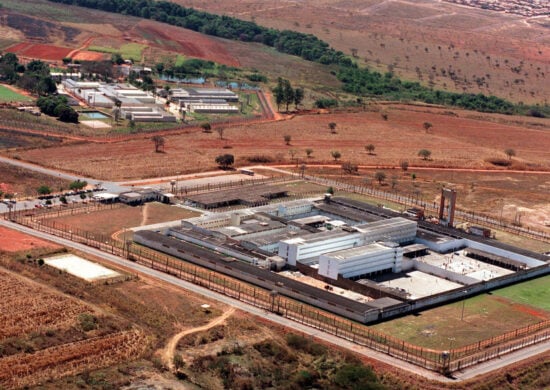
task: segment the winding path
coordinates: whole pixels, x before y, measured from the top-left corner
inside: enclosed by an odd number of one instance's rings
[[[229,309],[220,316],[211,321],[205,325],[189,329],[184,330],[178,333],[171,338],[165,347],[162,351],[162,359],[166,366],[171,371],[175,370],[174,369],[173,359],[177,345],[182,338],[190,334],[207,330],[221,324],[229,317],[234,313],[236,309],[235,307],[232,307]]]

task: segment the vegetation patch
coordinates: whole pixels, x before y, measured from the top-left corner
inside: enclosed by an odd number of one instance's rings
[[[26,96],[20,94],[4,86],[0,85],[0,102],[18,102],[31,101],[32,99]]]

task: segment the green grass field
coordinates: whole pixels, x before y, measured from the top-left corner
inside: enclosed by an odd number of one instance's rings
[[[33,100],[26,96],[17,93],[11,90],[4,86],[0,85],[0,102],[11,102],[18,101],[16,102],[25,101],[30,101]]]
[[[546,294],[540,293],[549,289],[543,286],[546,281],[547,285],[550,278],[542,278],[533,289],[527,282],[489,294],[484,294],[461,301],[421,312],[416,315],[410,315],[373,326],[373,328],[397,338],[419,346],[437,349],[448,349],[467,345],[505,333],[521,327],[540,322],[550,318],[550,312],[542,312],[517,300],[521,295],[536,294],[541,304],[550,297]],[[507,292],[511,298],[505,297],[502,291]],[[463,307],[465,312],[462,318]]]
[[[143,50],[148,46],[135,43],[130,43],[122,45],[120,48],[97,46],[92,45],[87,50],[93,51],[113,54],[118,53],[125,59],[131,59],[135,61],[141,61]]]
[[[175,62],[175,66],[182,66],[186,60],[186,57],[182,55],[178,54],[176,57]]]
[[[494,291],[493,294],[499,296],[507,298],[518,303],[532,306],[543,310],[550,311],[550,275],[548,276],[542,277],[504,288]]]

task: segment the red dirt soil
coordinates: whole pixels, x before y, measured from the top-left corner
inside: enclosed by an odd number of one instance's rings
[[[187,56],[209,60],[224,64],[230,66],[239,66],[240,64],[237,58],[231,56],[222,43],[214,39],[193,31],[166,25],[160,25],[156,23],[148,21],[142,21],[135,27],[135,33],[139,35],[146,36],[152,35],[165,41],[166,50],[174,50],[173,44],[176,43],[181,47],[181,54]]]
[[[85,51],[77,51],[72,57],[73,60],[82,61],[100,61],[105,59],[105,54],[99,52]]]
[[[34,237],[9,229],[0,226],[0,251],[12,252],[16,252],[24,250],[39,248],[57,248],[58,246],[43,240],[38,239]]]
[[[73,49],[68,48],[50,45],[39,44],[25,43],[20,43],[9,47],[5,51],[17,54],[18,56],[52,61],[61,60],[67,56]]]

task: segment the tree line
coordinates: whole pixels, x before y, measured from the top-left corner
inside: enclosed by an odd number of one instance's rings
[[[0,56],[0,80],[9,84],[13,84],[39,95],[45,95],[56,91],[56,87],[55,83],[51,77],[48,65],[41,61],[35,60],[31,61],[25,66],[19,63],[18,57],[12,53],[6,53]]]
[[[364,68],[357,68],[341,67],[336,77],[344,83],[343,89],[347,92],[362,96],[383,98],[389,100],[399,100],[422,101],[431,104],[437,104],[460,107],[465,109],[486,112],[493,112],[507,114],[524,113],[520,105],[515,105],[501,98],[480,94],[458,93],[430,89],[417,82],[403,81],[396,77],[390,72],[384,74]]]
[[[349,66],[353,65],[352,61],[342,52],[332,48],[325,42],[311,34],[306,34],[289,30],[280,30],[260,26],[253,22],[226,16],[221,16],[181,6],[177,4],[165,1],[143,0],[126,0],[122,1],[106,0],[49,0],[58,3],[74,5],[149,19],[188,29],[209,35],[247,42],[257,42],[275,48],[278,52],[299,56],[307,60],[327,64],[337,64]]]

